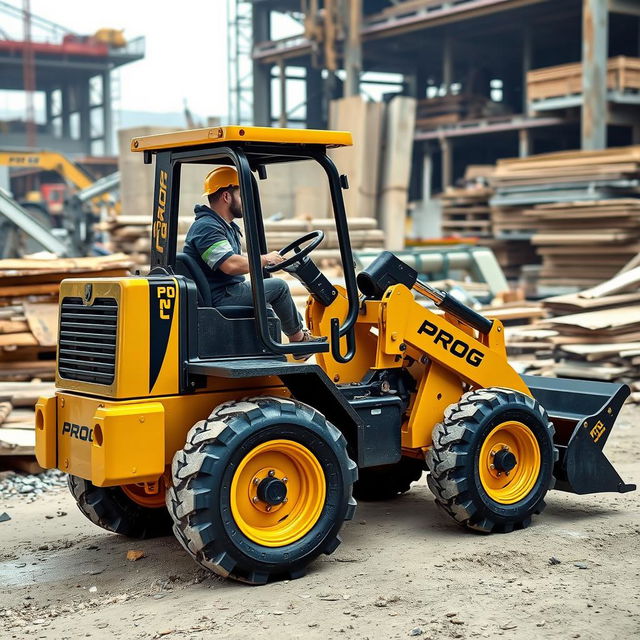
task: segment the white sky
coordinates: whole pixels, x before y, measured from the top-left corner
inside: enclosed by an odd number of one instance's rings
[[[226,115],[227,105],[226,0],[108,0],[99,2],[94,0],[31,0],[31,12],[82,34],[92,34],[102,27],[123,28],[128,39],[143,35],[146,39],[146,54],[143,60],[120,67],[120,109],[160,112],[182,112],[184,98],[193,113],[199,116]],[[0,14],[0,28],[17,37],[22,37],[21,24]],[[0,110],[13,107],[12,99],[5,97],[0,101]],[[15,6],[22,7],[22,0],[8,0]]]

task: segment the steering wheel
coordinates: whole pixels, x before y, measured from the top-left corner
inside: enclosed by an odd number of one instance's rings
[[[295,240],[278,252],[282,257],[293,250],[295,254],[289,258],[278,264],[265,266],[264,270],[271,273],[290,267],[295,264],[300,262],[322,242],[325,236],[324,232],[320,230],[315,230]],[[312,241],[302,249],[299,247],[310,240]]]

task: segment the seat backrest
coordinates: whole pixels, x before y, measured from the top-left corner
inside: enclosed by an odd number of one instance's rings
[[[198,300],[199,306],[210,307],[212,306],[211,292],[208,281],[200,266],[194,258],[184,253],[177,253],[176,257],[175,272],[191,280],[195,283],[198,293]]]

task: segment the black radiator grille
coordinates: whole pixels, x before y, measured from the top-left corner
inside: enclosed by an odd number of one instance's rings
[[[60,329],[58,353],[58,373],[61,378],[107,385],[113,384],[115,370],[118,305],[114,298],[96,298],[91,306],[84,305],[80,297],[66,297],[62,300],[60,314]]]

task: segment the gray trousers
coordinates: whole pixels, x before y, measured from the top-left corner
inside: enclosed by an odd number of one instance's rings
[[[264,279],[265,298],[267,303],[271,305],[274,311],[281,321],[283,332],[288,336],[293,335],[302,329],[303,321],[293,301],[288,285],[284,280],[272,277]],[[226,287],[224,298],[219,305],[253,306],[252,290],[250,282],[242,282]]]

